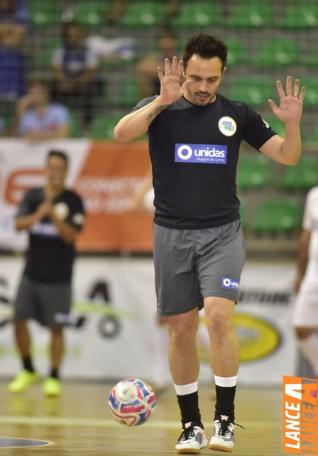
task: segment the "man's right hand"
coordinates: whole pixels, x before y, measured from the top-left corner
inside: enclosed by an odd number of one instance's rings
[[[167,57],[164,64],[165,68],[163,73],[161,68],[162,67],[158,66],[158,75],[160,82],[161,86],[159,98],[160,102],[164,105],[169,105],[175,102],[180,99],[186,86],[191,82],[186,80],[183,84],[181,84],[183,72],[184,70],[183,61],[174,56],[171,63]]]

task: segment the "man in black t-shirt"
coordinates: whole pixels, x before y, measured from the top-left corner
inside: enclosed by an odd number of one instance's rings
[[[283,122],[285,127],[285,137],[278,136],[254,110],[244,103],[229,100],[218,93],[226,66],[227,49],[224,43],[207,34],[198,34],[190,39],[186,46],[182,61],[174,57],[171,62],[165,58],[164,72],[158,67],[158,74],[161,84],[160,95],[142,100],[131,113],[122,118],[114,129],[115,139],[125,143],[131,141],[148,132],[155,195],[154,262],[158,312],[167,317],[170,343],[169,348],[170,369],[180,409],[183,429],[176,446],[177,453],[199,453],[202,447],[231,452],[234,447],[234,401],[239,363],[239,347],[233,320],[241,273],[245,257],[245,251],[239,213],[239,201],[236,194],[236,171],[240,144],[243,140],[277,162],[288,165],[295,165],[301,156],[300,122],[305,91],[297,78],[294,82],[288,75],[285,88],[277,81],[279,105],[269,99],[269,104],[275,116]],[[199,362],[196,341],[199,319],[199,309],[204,307],[211,346],[211,362],[216,388],[216,402],[214,420],[214,434],[208,444],[204,431],[198,404],[198,386]]]
[[[43,385],[43,392],[50,396],[58,396],[61,391],[61,385],[59,379],[59,369],[64,350],[63,324],[67,321],[71,305],[71,284],[73,264],[75,255],[75,241],[83,226],[85,215],[82,201],[78,194],[65,188],[65,182],[68,166],[68,158],[64,152],[53,150],[47,156],[47,182],[44,188],[33,188],[27,191],[20,205],[16,219],[16,227],[17,231],[28,230],[29,234],[29,247],[26,254],[26,263],[15,301],[14,312],[14,324],[17,347],[22,359],[23,369],[8,385],[9,392],[19,393],[25,390],[38,380],[31,357],[31,340],[27,322],[30,318],[49,328],[51,335],[51,370]]]

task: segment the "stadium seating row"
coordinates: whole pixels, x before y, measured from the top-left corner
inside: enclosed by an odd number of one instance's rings
[[[273,172],[272,162],[263,155],[251,154],[247,155],[241,154],[239,163],[238,180],[238,185],[241,191],[245,191],[261,189],[267,186],[276,187],[282,190],[291,191],[307,191],[312,187],[318,184],[318,160],[316,156],[312,155],[303,155],[297,166],[287,166],[282,168],[282,172],[278,179],[277,174]]]
[[[248,0],[231,4],[229,11],[225,12],[221,1],[205,1],[195,2],[184,0],[181,4],[179,13],[173,20],[173,25],[181,27],[199,27],[213,25],[236,27],[253,27],[274,26],[294,29],[316,27],[318,23],[318,7],[317,2],[308,0],[284,7],[280,15],[278,15],[275,2],[267,0]],[[155,1],[137,0],[129,4],[127,10],[118,23],[128,27],[149,27],[163,23],[165,14],[164,7],[164,2]],[[78,0],[74,13],[74,18],[89,26],[98,26],[103,24],[106,11],[110,8],[111,0],[100,1],[96,0]],[[59,23],[62,15],[62,9],[59,1],[29,0],[32,24],[42,27],[48,25]]]
[[[285,235],[289,235],[299,230],[301,226],[303,213],[303,208],[302,204],[295,200],[289,199],[280,199],[276,198],[269,198],[262,202],[257,208],[255,216],[251,217],[247,217],[246,212],[246,208],[244,204],[241,207],[241,213],[243,225],[247,231],[252,232],[256,235],[269,235],[274,236],[280,234]]]

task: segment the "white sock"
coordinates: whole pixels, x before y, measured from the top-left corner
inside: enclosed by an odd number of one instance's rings
[[[316,376],[317,374],[318,376],[318,333],[316,330],[316,332],[312,334],[308,337],[301,339],[298,340],[299,347],[301,351],[310,364]]]
[[[177,395],[182,396],[183,396],[194,393],[197,391],[198,391],[198,382],[193,382],[193,383],[182,385],[178,385],[174,384],[175,391]]]
[[[223,387],[232,387],[236,386],[238,376],[228,377],[224,377],[214,376],[215,384],[215,385]]]

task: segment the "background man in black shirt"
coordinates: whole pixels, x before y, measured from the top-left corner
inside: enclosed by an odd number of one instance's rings
[[[31,339],[26,320],[34,319],[50,329],[51,335],[51,370],[43,385],[43,390],[46,395],[55,396],[60,394],[61,388],[59,377],[59,369],[64,351],[63,325],[70,311],[71,301],[71,283],[73,264],[75,253],[74,245],[78,234],[82,229],[84,221],[84,210],[81,198],[75,192],[65,188],[65,182],[68,166],[68,158],[64,152],[53,150],[47,155],[47,182],[44,188],[33,188],[27,191],[20,205],[16,219],[16,230],[29,230],[29,246],[26,256],[26,263],[15,301],[14,326],[17,346],[22,359],[23,369],[11,382],[8,386],[9,390],[14,393],[22,392],[38,380],[31,357]]]
[[[285,137],[278,136],[247,104],[229,100],[218,93],[226,67],[227,49],[224,43],[207,34],[200,34],[191,38],[186,46],[182,61],[173,56],[172,62],[165,58],[164,72],[158,67],[158,74],[161,84],[160,95],[143,100],[137,105],[134,111],[121,119],[115,128],[115,138],[121,142],[129,142],[148,132],[155,196],[154,260],[158,313],[167,316],[170,342],[169,349],[170,368],[180,408],[183,429],[176,446],[177,453],[197,453],[208,444],[204,431],[198,404],[198,386],[199,362],[196,340],[199,321],[198,310],[204,306],[211,345],[211,361],[216,387],[216,401],[214,423],[215,432],[209,443],[209,448],[224,451],[232,451],[234,447],[234,399],[239,363],[239,345],[233,321],[234,311],[245,254],[244,242],[239,218],[239,201],[236,195],[236,172],[239,149],[242,139],[279,163],[290,165],[296,164],[301,154],[300,122],[305,91],[297,80],[287,77],[285,90],[277,80],[279,106],[268,100],[274,115],[285,124]]]

